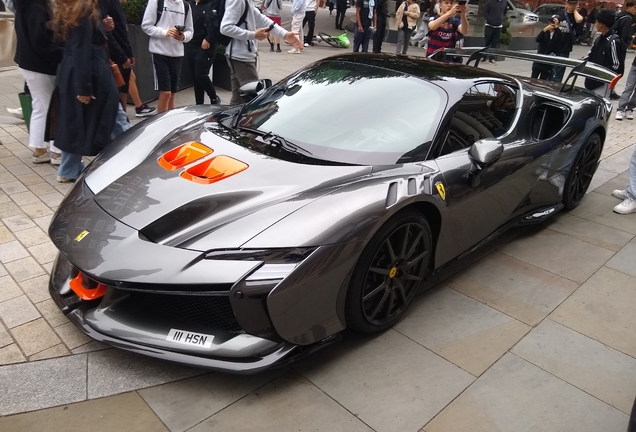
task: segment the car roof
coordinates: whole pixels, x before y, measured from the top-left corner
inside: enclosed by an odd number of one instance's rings
[[[515,82],[509,76],[479,68],[455,63],[447,63],[431,60],[426,58],[418,57],[397,56],[390,54],[371,54],[349,53],[346,54],[329,57],[318,62],[319,63],[330,62],[345,62],[383,68],[406,74],[429,81],[437,83],[451,79],[470,81],[470,82],[481,79],[502,79],[511,82]]]

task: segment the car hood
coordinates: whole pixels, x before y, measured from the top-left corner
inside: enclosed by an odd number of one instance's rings
[[[216,124],[205,123],[185,128],[155,144],[146,140],[125,147],[116,154],[106,155],[107,161],[99,161],[98,168],[90,170],[84,181],[95,195],[94,200],[108,215],[141,232],[142,238],[161,244],[197,250],[238,247],[279,220],[314,200],[355,179],[370,174],[371,166],[324,165],[314,159],[307,164],[284,160],[261,153],[269,147],[254,138],[231,133]],[[197,183],[188,178],[188,169],[214,157],[221,157],[241,167],[241,171],[208,184]],[[188,142],[197,142],[212,150],[210,154],[183,167],[175,168],[166,163],[160,164],[160,159],[170,151]],[[131,158],[136,161],[131,168]]]

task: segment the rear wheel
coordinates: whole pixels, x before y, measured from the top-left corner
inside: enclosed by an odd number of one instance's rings
[[[563,199],[563,203],[566,209],[573,209],[578,205],[584,196],[590,184],[597,167],[600,157],[602,149],[602,142],[600,136],[596,133],[590,135],[581,148],[578,153],[571,168],[564,186]]]
[[[341,47],[340,46],[337,40],[336,40],[330,35],[320,31],[319,35],[326,43],[333,47],[337,48]]]
[[[405,211],[392,217],[373,237],[363,252],[354,270],[347,295],[347,326],[360,332],[371,333],[384,330],[397,321],[411,303],[424,279],[431,257],[432,236],[428,222],[420,213],[413,211]]]

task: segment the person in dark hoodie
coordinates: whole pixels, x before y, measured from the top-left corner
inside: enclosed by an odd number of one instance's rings
[[[215,7],[211,0],[190,0],[193,22],[194,31],[192,40],[186,44],[186,57],[191,73],[194,85],[195,103],[198,105],[204,104],[204,97],[206,93],[210,99],[210,104],[220,104],[220,99],[217,95],[213,84],[209,76],[210,69],[214,61],[216,50],[216,45],[213,30],[213,26],[211,21]]]
[[[537,54],[554,55],[562,43],[563,35],[559,27],[560,23],[558,15],[553,15],[548,24],[536,37],[536,41],[538,44]],[[550,78],[553,72],[553,67],[549,64],[535,62],[532,66],[532,72],[531,77],[547,80]]]
[[[598,13],[596,21],[596,30],[601,34],[595,41],[587,56],[584,59],[612,70],[618,74],[622,74],[624,69],[624,54],[622,53],[624,45],[618,35],[611,30],[615,22],[615,12],[610,10],[603,10]],[[585,83],[585,87],[590,90],[595,90],[602,87],[603,83],[586,77]]]
[[[488,0],[485,6],[484,12],[485,14],[485,29],[484,34],[486,47],[497,48],[502,30],[508,4],[507,0]],[[494,56],[489,56],[488,61],[493,64],[497,64]]]
[[[59,165],[61,161],[61,152],[51,142],[50,151],[44,141],[48,108],[55,88],[55,78],[57,67],[62,59],[62,49],[54,42],[52,33],[48,30],[47,25],[51,18],[50,4],[48,0],[15,0],[13,4],[15,11],[15,28],[17,36],[17,47],[14,60],[29,87],[32,100],[32,113],[30,123],[29,146],[33,152],[33,163],[45,163],[50,162],[55,165]]]
[[[616,14],[616,20],[612,29],[621,39],[627,47],[631,47],[632,35],[632,25],[634,21],[634,17],[636,14],[636,0],[626,0],[622,11]],[[625,58],[621,59],[624,63]]]

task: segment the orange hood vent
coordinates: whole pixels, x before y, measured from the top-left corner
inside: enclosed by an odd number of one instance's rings
[[[208,160],[189,168],[180,174],[183,178],[199,184],[211,184],[220,181],[247,169],[248,165],[240,161],[225,155],[221,155]]]

